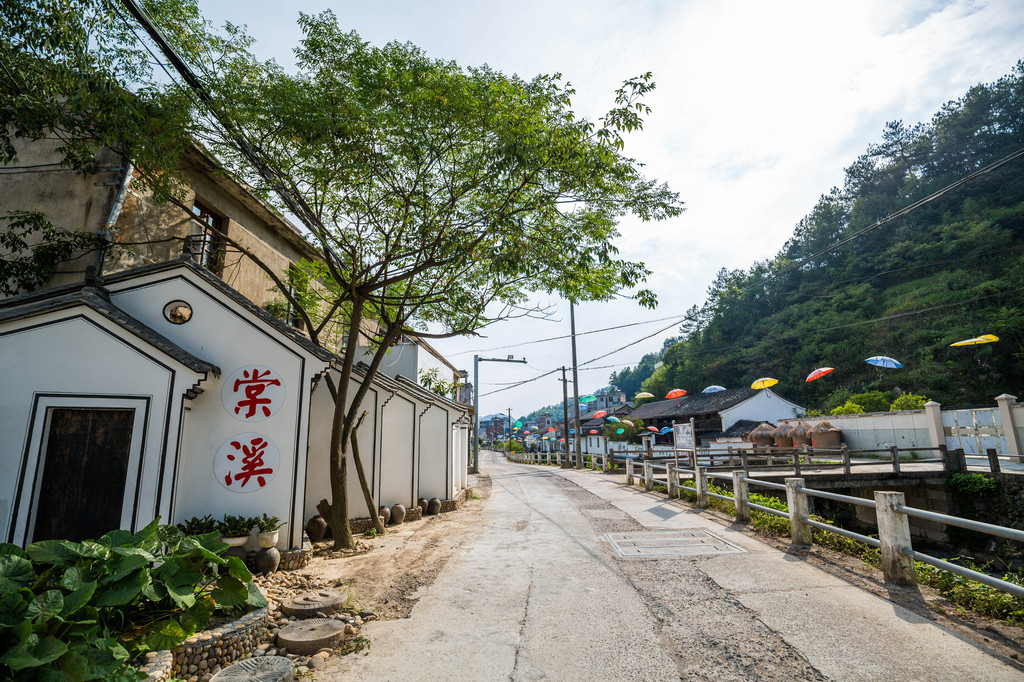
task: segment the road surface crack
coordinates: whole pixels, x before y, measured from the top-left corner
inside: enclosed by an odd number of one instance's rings
[[[529,579],[523,611],[523,614],[519,624],[518,640],[514,643],[514,664],[512,669],[509,674],[509,680],[514,682],[517,669],[519,664],[519,660],[528,619],[530,604],[534,583],[534,568],[531,564],[529,568]]]

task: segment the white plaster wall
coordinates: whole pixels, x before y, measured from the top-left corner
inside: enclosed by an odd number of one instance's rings
[[[419,416],[419,449],[420,453],[419,470],[419,488],[418,497],[429,499],[435,497],[443,500],[450,498],[451,481],[453,473],[449,456],[449,437],[451,433],[450,413],[434,405],[429,407]]]
[[[760,391],[749,399],[733,407],[721,411],[722,421],[722,431],[726,430],[738,421],[744,420],[767,421],[775,423],[784,419],[792,419],[803,414],[804,409],[782,398],[770,390],[766,389]]]
[[[933,447],[928,429],[926,416],[924,410],[917,410],[893,413],[874,413],[858,415],[843,415],[806,418],[800,420],[813,426],[825,420],[841,430],[843,440],[851,450],[887,448],[895,444],[898,448]]]
[[[408,508],[416,503],[416,466],[415,450],[417,446],[415,425],[418,404],[399,393],[382,396],[381,418],[380,453],[378,464],[377,498],[379,503],[390,507],[399,502]]]
[[[157,488],[165,440],[169,459],[174,460],[183,393],[200,379],[201,375],[136,340],[112,322],[85,307],[81,307],[9,323],[0,328],[0,368],[4,389],[0,394],[0,507],[0,529],[9,530],[26,444],[30,436],[29,425],[35,394],[55,393],[69,396],[131,396],[149,399],[149,411],[142,454],[138,514],[135,520],[135,530],[149,522],[159,513],[166,515],[169,501],[166,495],[159,501],[164,510],[157,510]],[[39,451],[27,453],[22,509],[33,487],[32,482]],[[134,344],[142,345],[152,358],[135,349]],[[44,415],[39,415],[35,428],[41,429]],[[20,535],[11,539],[18,542],[25,539]],[[133,343],[121,340],[126,334]]]
[[[192,404],[182,454],[175,466],[176,481],[173,493],[172,522],[179,522],[193,516],[236,514],[250,516],[268,514],[289,522],[280,535],[279,548],[299,546],[304,523],[303,508],[311,378],[324,369],[324,364],[234,302],[200,281],[196,275],[183,268],[112,284],[112,299],[118,306],[190,352],[219,366],[222,372]],[[233,437],[246,432],[256,432],[273,441],[280,453],[280,464],[273,478],[263,487],[244,492],[228,490],[217,479],[213,470],[214,456],[221,445]],[[282,378],[286,393],[281,409],[263,421],[247,422],[236,418],[222,403],[221,391],[224,381],[237,369],[253,365],[269,366]],[[186,324],[171,324],[163,316],[163,306],[174,299],[188,301],[194,313]]]
[[[330,477],[330,448],[334,403],[324,378],[318,384],[313,394],[313,401],[311,410],[308,459],[306,469],[306,487],[302,525],[317,513],[316,504],[323,499],[332,500]],[[377,390],[371,386],[362,402],[362,409],[368,413],[357,433],[360,456],[371,490],[376,490],[376,480],[378,451],[376,447],[377,439],[379,410],[377,404]],[[366,517],[369,513],[361,492],[352,454],[350,450],[347,459],[347,481],[350,518]],[[360,383],[351,379],[348,396],[350,405]],[[331,374],[336,386],[340,381],[340,371],[332,370]]]

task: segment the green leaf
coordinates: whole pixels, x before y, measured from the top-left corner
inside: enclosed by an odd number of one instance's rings
[[[95,646],[88,649],[84,652],[88,665],[85,680],[104,680],[109,679],[111,674],[127,660],[129,654],[122,646],[111,639],[98,640]]]
[[[33,634],[28,638],[10,655],[5,655],[5,663],[12,670],[20,670],[42,666],[61,657],[68,649],[66,644],[51,636],[41,637]]]
[[[61,671],[67,678],[73,682],[84,682],[88,679],[89,663],[89,659],[82,653],[74,650],[70,650],[58,659],[58,664]]]
[[[170,619],[166,619],[149,625],[149,632],[145,638],[145,642],[146,646],[153,650],[157,650],[172,649],[186,639],[188,635],[182,627],[177,621]]]
[[[117,582],[135,573],[140,569],[149,565],[151,561],[146,555],[133,553],[123,557],[115,563],[115,567],[110,575],[103,577],[100,581],[101,584],[107,584]]]
[[[183,608],[188,608],[195,604],[195,584],[180,583],[182,584],[167,582],[165,586],[168,594],[178,607]]]
[[[61,614],[63,618],[67,619],[67,617],[74,613],[87,604],[92,597],[98,585],[94,582],[89,582],[83,584],[77,589],[64,597],[64,606]]]
[[[36,578],[32,563],[26,558],[13,554],[0,555],[0,593],[6,593],[16,591],[23,587],[31,584]]]
[[[47,563],[60,564],[74,560],[78,553],[67,546],[68,542],[60,540],[46,540],[30,544],[26,549],[27,552],[33,561],[37,563]]]
[[[113,606],[121,606],[130,603],[141,593],[141,584],[137,576],[129,575],[116,582],[101,586],[97,591],[97,597],[94,604],[98,607]]]
[[[0,626],[13,628],[26,621],[26,617],[29,601],[25,596],[31,598],[34,596],[30,589],[24,589],[17,592],[9,592],[5,593],[0,596]]]
[[[16,544],[6,543],[0,543],[0,556],[5,555],[13,555],[28,558],[29,556],[27,552]]]
[[[247,603],[249,597],[246,584],[231,575],[226,576],[221,576],[217,581],[216,587],[212,590],[211,595],[218,605],[231,609],[235,609]]]
[[[58,590],[48,590],[38,596],[30,602],[26,615],[29,618],[37,622],[45,622],[60,614],[64,606],[63,594]]]
[[[80,588],[87,582],[84,572],[80,566],[71,566],[64,574],[61,580],[61,587],[70,591],[74,591]]]
[[[249,583],[252,579],[252,574],[241,559],[235,556],[228,556],[227,559],[228,574],[233,577],[243,582]]]
[[[247,585],[247,603],[254,608],[262,608],[268,606],[268,602],[257,586],[254,582],[249,582]]]

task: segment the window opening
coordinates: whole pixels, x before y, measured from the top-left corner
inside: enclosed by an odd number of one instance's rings
[[[192,208],[192,218],[190,226],[190,233],[186,239],[185,248],[186,255],[199,265],[208,269],[218,275],[222,274],[225,258],[225,242],[222,236],[223,226],[223,218],[201,203],[196,201]]]

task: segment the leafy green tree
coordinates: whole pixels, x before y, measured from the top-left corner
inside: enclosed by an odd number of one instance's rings
[[[924,409],[925,404],[929,400],[926,395],[904,394],[896,398],[889,407],[889,411],[893,412]]]
[[[833,415],[865,414],[865,408],[849,399],[845,404],[836,408],[831,411],[832,416]]]

